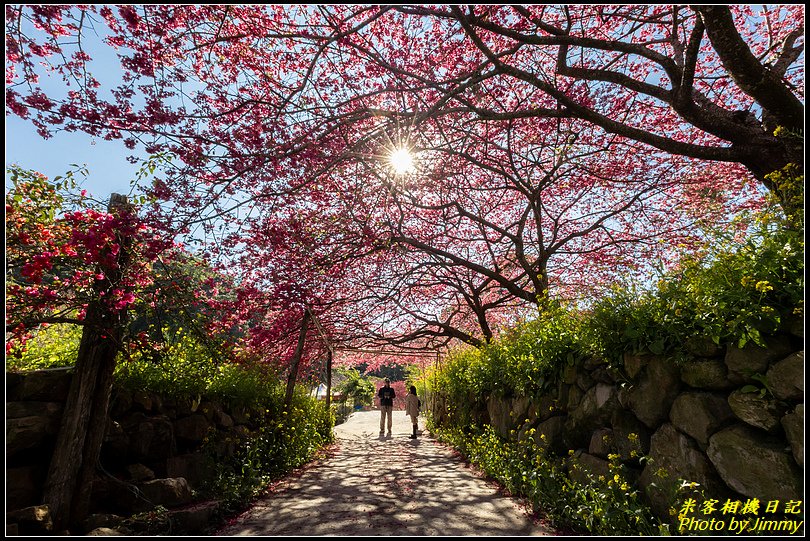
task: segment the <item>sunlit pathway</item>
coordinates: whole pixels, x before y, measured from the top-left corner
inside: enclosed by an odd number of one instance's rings
[[[403,412],[395,412],[392,438],[379,437],[379,411],[355,412],[347,422],[336,427],[338,450],[335,455],[293,479],[288,486],[261,500],[232,524],[220,531],[217,535],[294,535],[309,536],[332,535],[454,535],[499,536],[555,535],[554,531],[541,524],[535,524],[514,500],[500,494],[494,486],[476,475],[446,448],[423,436],[416,440],[408,439],[411,427]]]

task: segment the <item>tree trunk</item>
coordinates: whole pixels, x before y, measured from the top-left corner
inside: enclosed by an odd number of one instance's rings
[[[70,389],[44,489],[43,502],[49,506],[55,530],[59,531],[80,521],[88,512],[93,479],[107,422],[107,413],[113,378],[116,356],[120,348],[125,316],[123,311],[113,312],[103,303],[100,295],[89,304]],[[119,282],[127,262],[129,238],[118,238],[120,246],[118,268],[100,268],[106,278],[95,286],[97,295]],[[126,203],[126,198],[112,193],[108,210],[112,213]]]
[[[762,108],[774,117],[777,125],[794,130],[804,130],[804,104],[782,80],[782,74],[773,72],[754,55],[737,29],[729,6],[698,5],[693,8],[700,14],[713,48],[717,53],[723,65],[742,91],[753,98]],[[772,131],[777,126],[770,126]]]
[[[298,343],[291,362],[286,391],[285,404],[288,412],[291,404],[298,373],[300,361],[303,351],[310,316],[309,312],[305,307],[302,319]]]

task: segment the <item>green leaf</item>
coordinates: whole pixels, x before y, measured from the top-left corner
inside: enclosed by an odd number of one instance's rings
[[[624,335],[629,338],[636,338],[640,335],[639,334],[638,330],[631,326],[627,326],[624,331]]]
[[[664,353],[665,349],[664,340],[660,338],[649,345],[649,348],[652,353],[660,355]]]
[[[766,347],[766,346],[758,330],[756,329],[748,329],[748,334],[754,343],[761,347]]]

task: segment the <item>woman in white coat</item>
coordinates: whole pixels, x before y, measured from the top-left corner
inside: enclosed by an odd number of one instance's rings
[[[405,411],[406,415],[411,417],[413,428],[413,434],[408,438],[413,439],[417,438],[417,434],[418,424],[417,420],[420,412],[421,403],[416,394],[416,390],[415,386],[411,386],[408,394],[405,399]]]

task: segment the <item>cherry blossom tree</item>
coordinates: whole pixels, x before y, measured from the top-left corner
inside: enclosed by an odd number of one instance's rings
[[[206,253],[252,270],[255,289],[296,307],[297,316],[272,316],[271,321],[302,319],[305,307],[335,305],[362,292],[322,278],[329,273],[348,275],[347,261],[399,244],[430,259],[407,307],[395,298],[400,290],[373,294],[412,315],[402,334],[442,331],[473,342],[492,333],[482,308],[488,302],[506,305],[512,298],[530,304],[549,290],[569,297],[584,284],[605,283],[619,270],[642,272],[643,263],[673,258],[671,247],[696,241],[689,221],[708,217],[689,193],[723,204],[746,189],[748,173],[770,188],[767,173],[797,159],[796,138],[773,135],[779,126],[794,131],[804,72],[799,68],[804,13],[791,6],[694,8],[674,6],[467,6],[432,7],[410,6],[8,6],[7,11],[7,111],[32,119],[45,137],[55,129],[79,130],[177,157],[150,189],[159,198],[172,204],[154,208],[175,232],[204,236]],[[388,153],[402,147],[438,155],[422,184],[372,191],[384,183],[378,169]],[[307,246],[324,240],[311,231],[317,223],[343,232],[330,241],[344,263],[330,266],[329,253],[311,268]],[[91,58],[104,46],[118,53],[123,74],[120,81],[103,79]],[[417,296],[455,295],[456,306],[419,312]],[[577,154],[563,167],[536,150],[541,143]],[[68,87],[61,93],[39,83],[48,73],[63,78]],[[297,244],[298,255],[286,259],[275,234]],[[463,317],[477,325],[453,325],[463,298],[471,312]],[[600,148],[613,155],[609,165],[598,165]],[[326,300],[327,283],[344,291]],[[103,44],[90,45],[92,30],[102,35]],[[672,214],[674,200],[692,209]],[[406,265],[399,272],[412,278],[416,270]],[[481,301],[482,287],[497,300]],[[752,83],[757,73],[765,79],[762,88]],[[467,275],[449,279],[460,265]],[[376,209],[364,208],[366,197],[376,202]],[[631,163],[644,163],[646,171],[632,170]],[[686,172],[703,162],[701,173]],[[267,334],[257,326],[255,340]],[[335,226],[348,216],[353,223]]]
[[[756,12],[749,6],[479,6],[145,6],[7,6],[7,107],[11,112],[31,119],[45,136],[55,129],[79,130],[134,146],[141,142],[150,153],[168,149],[182,159],[174,175],[155,186],[155,193],[182,202],[190,217],[211,216],[300,187],[354,152],[354,146],[387,129],[386,119],[406,122],[413,131],[437,116],[463,114],[472,122],[562,118],[596,126],[627,141],[668,154],[743,165],[758,181],[775,190],[766,176],[792,162],[802,165],[803,143],[774,133],[803,129],[802,10],[801,6],[767,6]],[[93,68],[88,44],[93,29],[120,55],[124,80],[108,84]],[[40,84],[40,62],[70,85],[64,93],[46,92]]]
[[[402,7],[399,12],[448,22],[451,27],[462,29],[465,44],[472,43],[479,66],[476,70],[456,70],[452,83],[461,89],[443,87],[443,93],[484,118],[574,118],[584,120],[608,131],[666,152],[701,159],[741,163],[767,186],[766,175],[790,162],[802,162],[801,148],[773,133],[781,126],[789,130],[803,130],[803,71],[797,62],[802,54],[804,12],[797,6],[764,7],[758,14],[749,6],[627,6],[551,6],[513,7],[494,6]],[[542,101],[517,107],[478,106],[470,90],[490,83],[514,95],[529,88],[541,91]],[[618,106],[631,114],[616,114]]]
[[[789,215],[801,209],[801,185],[784,184],[779,173],[793,167],[803,179],[803,6],[601,6],[125,5],[121,6],[7,5],[6,10],[6,112],[31,120],[44,138],[59,130],[78,131],[143,149],[161,163],[161,173],[147,189],[154,199],[147,222],[197,244],[199,256],[235,283],[232,297],[207,300],[224,314],[218,324],[247,329],[241,355],[278,363],[291,383],[337,351],[339,364],[382,345],[419,349],[441,347],[455,339],[479,346],[511,319],[538,309],[546,297],[582,301],[624,274],[649,275],[654,265],[672,265],[681,251],[698,247],[702,223],[724,221],[739,209],[761,203],[755,184],[774,195]],[[37,282],[57,257],[73,258],[42,231],[30,249],[22,249],[15,272],[34,286],[34,298],[61,294],[55,284]],[[414,155],[414,172],[390,173],[390,154]],[[108,220],[99,214],[83,228],[91,254],[94,229]],[[128,290],[110,294],[113,304],[131,302]],[[40,317],[43,307],[20,304]],[[113,54],[121,73],[108,67]],[[70,280],[93,280],[86,272]]]
[[[106,425],[107,411],[116,361],[124,340],[128,308],[134,303],[138,290],[150,282],[149,264],[165,244],[140,221],[124,196],[113,193],[106,213],[89,208],[80,208],[62,213],[63,196],[41,175],[12,168],[10,174],[14,186],[6,197],[9,263],[7,270],[6,328],[12,333],[7,340],[7,353],[16,342],[22,342],[30,331],[43,324],[56,322],[81,324],[83,329],[74,369],[42,498],[48,503],[58,526],[63,527],[73,518],[80,519],[87,515],[92,484]]]
[[[477,346],[493,337],[493,328],[541,305],[546,296],[577,302],[592,297],[615,281],[617,269],[647,277],[658,264],[664,268],[677,262],[678,254],[700,245],[702,223],[720,224],[737,210],[761,202],[740,169],[712,167],[683,158],[661,162],[635,148],[618,146],[611,152],[597,146],[584,131],[576,135],[557,129],[539,133],[515,124],[505,130],[503,124],[480,134],[445,123],[433,131],[444,133],[444,139],[430,148],[422,143],[418,169],[409,175],[392,175],[385,164],[345,169],[344,176],[363,178],[364,208],[356,201],[340,214],[353,217],[356,227],[370,227],[377,234],[376,244],[392,246],[377,259],[365,260],[350,277],[363,285],[352,287],[354,298],[368,304],[366,338],[400,344],[418,339],[451,337]],[[717,185],[721,174],[727,186],[735,186],[733,199]]]

